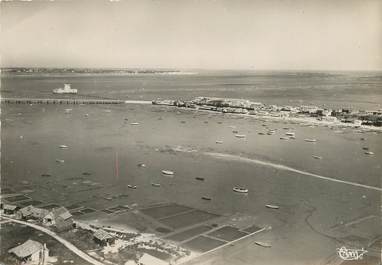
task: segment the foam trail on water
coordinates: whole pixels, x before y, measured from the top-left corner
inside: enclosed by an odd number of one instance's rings
[[[269,167],[277,168],[278,169],[297,173],[303,175],[310,176],[316,178],[325,180],[354,186],[372,190],[381,191],[382,191],[382,188],[373,186],[366,185],[354,182],[352,182],[324,176],[297,169],[287,166],[275,163],[254,159],[244,157],[235,155],[221,153],[209,152],[208,152],[203,153],[203,154],[217,158],[221,159],[225,159],[245,162],[249,163],[253,163]]]

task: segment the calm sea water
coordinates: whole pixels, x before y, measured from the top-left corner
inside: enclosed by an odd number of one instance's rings
[[[287,264],[296,264],[295,260],[308,256],[318,260],[335,253],[336,242],[329,240],[311,229],[305,221],[309,213],[314,213],[309,221],[318,230],[330,236],[342,236],[357,233],[368,239],[380,235],[380,223],[377,217],[353,230],[339,233],[331,228],[340,223],[366,216],[380,216],[380,192],[311,177],[234,159],[222,160],[206,155],[212,152],[280,164],[324,176],[373,186],[381,187],[382,134],[372,132],[361,133],[354,129],[331,129],[327,127],[311,127],[285,122],[272,122],[215,113],[177,110],[173,108],[137,105],[98,106],[42,105],[2,105],[2,148],[1,165],[2,187],[9,186],[19,190],[32,188],[31,198],[46,202],[66,205],[77,203],[101,210],[114,205],[137,203],[140,207],[159,202],[175,202],[226,216],[238,213],[254,216],[258,225],[273,225],[272,240],[288,249],[288,253],[281,251],[270,256],[249,250],[244,251],[249,263],[257,258],[280,260]],[[82,95],[98,97],[132,99],[175,98],[191,98],[195,96],[220,96],[244,98],[275,104],[314,104],[372,109],[380,108],[382,75],[366,73],[323,74],[293,73],[272,74],[268,73],[228,73],[224,72],[182,76],[7,76],[2,79],[2,97],[52,97],[51,89],[68,82],[78,89]],[[296,132],[296,140],[283,141],[279,139],[286,133],[285,127]],[[245,196],[232,192],[233,186],[244,186],[251,191]],[[102,197],[117,194],[128,194],[127,198],[107,202]],[[282,209],[271,213],[263,206],[269,203],[280,205]],[[101,189],[85,191],[89,186],[85,181],[100,183]],[[164,169],[175,171],[175,177],[165,177],[160,173]],[[232,132],[233,127],[248,137],[239,140]],[[278,129],[275,135],[258,135],[266,129]],[[303,254],[296,247],[302,242],[318,242],[306,245]],[[369,147],[375,156],[366,156],[362,147]],[[304,138],[317,138],[317,143],[305,143]],[[212,201],[200,200],[203,195],[213,197]],[[154,188],[150,183],[161,183],[161,188]],[[204,183],[194,179],[200,176],[205,177]],[[138,185],[136,190],[129,189],[126,185]],[[52,174],[51,178],[41,178],[44,173]],[[57,147],[62,144],[70,146],[64,150]],[[312,155],[323,156],[322,160],[313,159]],[[73,109],[69,115],[64,112],[67,107]],[[138,163],[146,163],[146,168],[137,167]],[[82,176],[82,172],[92,172],[91,176]],[[55,159],[63,159],[65,163],[57,163]],[[138,126],[131,125],[132,122],[140,122]],[[216,144],[216,140],[222,140],[223,144]]]
[[[198,96],[208,96],[242,98],[273,104],[287,104],[291,105],[310,104],[333,107],[350,107],[362,109],[375,109],[381,108],[382,96],[382,72],[256,72],[222,71],[216,72],[196,71],[194,75],[116,75],[112,76],[98,75],[56,75],[52,76],[35,74],[29,75],[6,75],[2,77],[2,84],[1,91],[3,97],[52,97],[52,88],[62,87],[64,83],[71,83],[74,88],[78,88],[80,96],[86,96],[125,99],[143,99],[150,100],[158,98],[189,99]]]

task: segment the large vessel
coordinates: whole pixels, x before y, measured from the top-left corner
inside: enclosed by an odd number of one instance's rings
[[[53,93],[56,94],[77,94],[77,89],[72,89],[70,84],[64,84],[64,88],[59,88],[53,89]]]

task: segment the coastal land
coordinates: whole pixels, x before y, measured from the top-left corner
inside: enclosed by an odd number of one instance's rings
[[[89,264],[88,262],[52,238],[20,223],[12,222],[9,218],[25,222],[48,229],[94,259],[105,264],[145,264],[150,257],[153,264],[279,264],[281,259],[285,265],[326,264],[348,264],[337,255],[340,248],[368,250],[363,259],[351,264],[378,264],[381,240],[380,225],[381,184],[380,179],[381,134],[378,109],[361,111],[343,107],[333,108],[310,106],[305,113],[300,105],[295,106],[255,103],[249,100],[214,97],[199,97],[187,100],[154,100],[152,105],[135,95],[115,104],[54,104],[38,103],[16,104],[2,102],[2,158],[1,200],[3,205],[0,236],[6,239],[1,245],[0,260],[6,264],[13,260],[7,251],[29,239],[45,243],[56,261],[52,264]],[[50,212],[63,206],[70,214],[73,226],[63,231],[41,219],[23,214],[31,204],[34,212]],[[115,241],[111,244],[99,244],[98,234],[111,236]],[[52,97],[50,84],[49,90],[38,93]],[[361,124],[371,120],[376,124]],[[13,213],[8,206],[16,206]],[[239,188],[248,192],[241,193]]]

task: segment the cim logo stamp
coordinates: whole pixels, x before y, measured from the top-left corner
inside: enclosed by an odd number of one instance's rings
[[[337,253],[339,257],[343,260],[359,260],[363,259],[364,253],[365,255],[368,251],[363,248],[361,249],[355,249],[347,248],[344,246],[342,247],[337,249]]]

